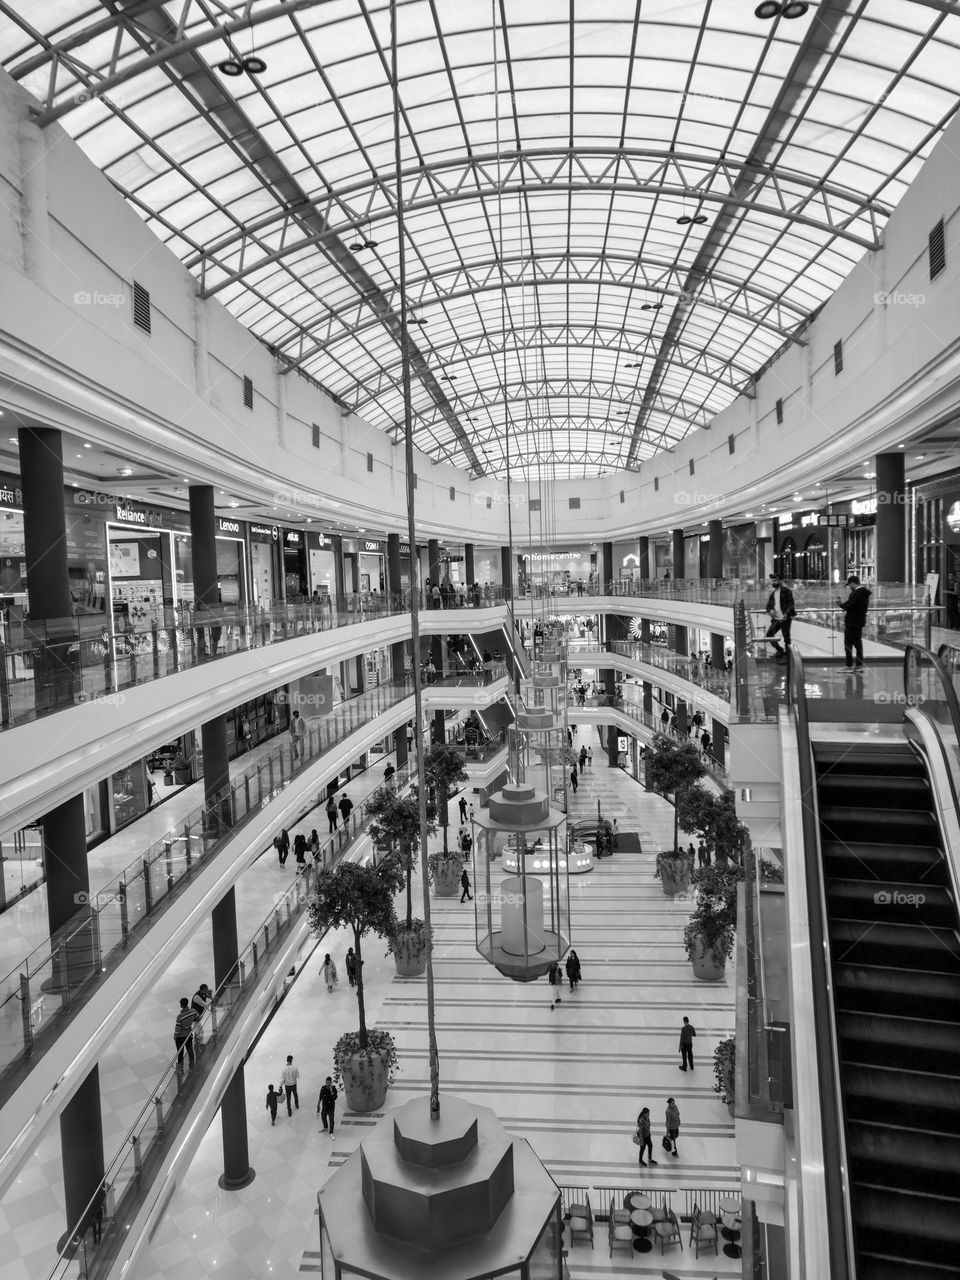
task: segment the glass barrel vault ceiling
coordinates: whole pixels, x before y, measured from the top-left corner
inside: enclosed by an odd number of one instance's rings
[[[419,448],[481,474],[582,476],[635,467],[720,411],[836,288],[855,262],[880,239],[884,224],[957,106],[960,17],[950,0],[823,0],[797,18],[758,19],[750,0],[407,0],[398,4],[398,55],[414,427]],[[0,1],[0,57],[6,70],[41,100],[41,120],[60,123],[214,296],[279,355],[372,423],[395,433],[402,428],[397,208],[391,96],[390,0],[254,0],[230,5],[213,0]],[[226,76],[218,64],[255,54],[267,64],[261,73]]]

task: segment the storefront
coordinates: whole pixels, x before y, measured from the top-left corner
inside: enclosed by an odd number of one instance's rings
[[[225,517],[217,517],[216,556],[220,603],[224,605],[245,605],[249,598],[246,579],[246,540],[244,526],[240,521]]]
[[[336,568],[332,539],[319,530],[309,530],[306,534],[308,573],[308,582],[311,596],[333,599],[336,595]]]
[[[358,541],[358,566],[359,576],[358,589],[361,594],[380,593],[385,592],[385,543],[381,540],[362,537]]]
[[[960,577],[960,471],[955,470],[912,487],[911,555],[916,582],[932,581],[928,575],[936,575],[936,590],[933,603],[945,606],[944,623],[952,627],[960,626],[960,613],[957,606],[957,590]]]
[[[306,546],[306,533],[298,530],[285,530],[283,534],[283,565],[284,597],[288,602],[308,597],[307,585],[308,581]]]
[[[268,526],[252,523],[248,525],[250,547],[252,596],[254,604],[268,609],[281,596],[278,589],[280,568],[280,530],[276,525]]]
[[[523,576],[520,585],[521,592],[529,585],[535,588],[542,586],[551,594],[569,594],[579,580],[586,583],[596,580],[597,568],[597,552],[582,546],[556,549],[542,546],[535,546],[519,554]]]
[[[482,587],[495,585],[500,583],[501,567],[500,548],[474,547],[474,576],[476,584]]]
[[[752,580],[761,576],[761,568],[758,558],[758,549],[757,526],[754,522],[725,527],[723,534],[723,576],[730,579],[743,580]]]
[[[815,511],[781,513],[775,522],[775,535],[773,572],[777,573],[787,580],[827,580],[828,574],[825,542],[819,531],[820,514]]]

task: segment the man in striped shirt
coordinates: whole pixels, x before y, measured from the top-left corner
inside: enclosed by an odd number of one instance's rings
[[[182,997],[180,1001],[180,1007],[175,1024],[174,1039],[177,1052],[177,1071],[183,1071],[183,1055],[186,1048],[190,1068],[195,1065],[192,1029],[196,1016],[187,997]]]

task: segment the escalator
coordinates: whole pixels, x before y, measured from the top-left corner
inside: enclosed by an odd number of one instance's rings
[[[813,742],[833,987],[833,997],[857,1280],[938,1280],[960,1276],[960,925],[924,762],[905,739],[892,738],[881,743]]]

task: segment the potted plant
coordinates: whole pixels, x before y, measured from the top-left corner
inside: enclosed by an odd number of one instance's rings
[[[384,875],[379,869],[342,861],[334,869],[323,869],[318,873],[315,891],[307,904],[312,931],[319,936],[328,930],[346,926],[351,929],[357,964],[356,994],[360,1029],[342,1035],[334,1048],[335,1080],[343,1086],[350,1109],[356,1112],[368,1112],[382,1108],[398,1060],[393,1042],[388,1032],[368,1029],[365,1014],[361,942],[364,935],[371,932],[383,938],[391,936],[396,924],[393,900],[397,874],[392,868]]]
[[[670,897],[685,895],[689,888],[693,869],[692,862],[688,854],[682,850],[657,853],[655,875],[661,882],[664,895]]]
[[[677,740],[657,734],[648,757],[647,775],[654,790],[665,797],[671,796],[674,809],[674,834],[672,851],[658,854],[655,874],[661,881],[664,894],[671,897],[684,892],[689,886],[692,867],[689,856],[682,851],[679,844],[680,812],[685,797],[704,773],[699,751],[695,744],[687,740]],[[692,829],[684,822],[684,830]]]
[[[684,930],[684,943],[687,955],[693,966],[694,977],[703,981],[722,981],[726,962],[732,952],[735,934],[737,903],[737,884],[742,877],[742,869],[735,867],[714,865],[696,870],[692,878],[697,890],[696,906]]]
[[[721,866],[740,862],[749,835],[748,830],[737,816],[733,793],[726,791],[720,794],[704,786],[694,785],[684,790],[678,806],[680,822],[685,830],[699,835],[714,863]]]
[[[401,976],[418,976],[426,970],[429,935],[423,921],[412,914],[412,877],[422,836],[418,801],[414,795],[403,796],[389,789],[381,789],[367,803],[367,812],[373,819],[370,829],[375,846],[389,851],[379,864],[380,873],[385,876],[395,875],[395,890],[405,888],[406,906],[404,919],[398,922],[387,938],[389,950],[393,953],[397,973]],[[426,834],[431,834],[436,828],[434,823],[428,821]]]
[[[714,1072],[715,1080],[714,1091],[719,1094],[722,1102],[726,1104],[732,1117],[734,1112],[736,1081],[736,1042],[734,1037],[728,1037],[718,1043],[714,1055]]]
[[[451,787],[460,787],[469,779],[461,752],[456,747],[445,744],[436,744],[425,754],[423,765],[424,775],[428,788],[433,792],[443,831],[443,846],[445,854],[448,849],[448,803]]]
[[[427,864],[429,881],[439,898],[453,896],[460,890],[460,878],[463,866],[462,854],[447,851],[438,851],[428,855]]]

